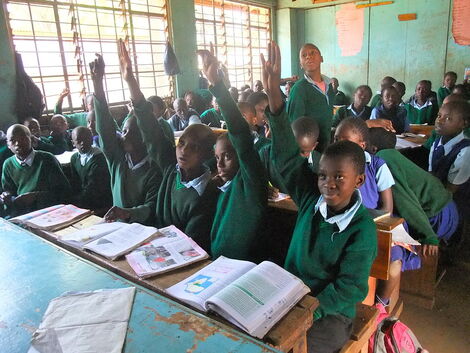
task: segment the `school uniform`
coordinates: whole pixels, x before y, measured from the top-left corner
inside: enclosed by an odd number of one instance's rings
[[[361,194],[364,206],[371,209],[377,209],[380,205],[380,193],[390,188],[394,185],[394,179],[385,161],[379,157],[370,154],[366,151],[364,151],[366,163],[365,173],[366,179],[363,185],[360,186],[359,190]]]
[[[71,139],[71,130],[67,130],[63,135],[59,136],[49,136],[45,137],[41,136],[35,149],[53,153],[51,154],[58,155],[63,153],[66,151],[73,151],[73,145]]]
[[[242,260],[261,260],[264,246],[263,233],[264,216],[267,210],[267,201],[268,195],[267,191],[268,181],[262,164],[253,144],[250,129],[223,83],[222,82],[210,87],[210,91],[216,98],[222,114],[227,125],[229,138],[237,154],[239,163],[239,170],[232,180],[228,181],[220,188],[221,192],[217,203],[217,207],[211,231],[211,255],[215,258],[221,255]]]
[[[310,154],[308,158],[308,164],[311,170],[316,174],[318,174],[319,166],[319,162],[321,158],[321,154],[317,151],[315,150],[313,150]]]
[[[137,118],[137,122],[151,159],[158,169],[162,176],[162,181],[157,193],[155,213],[155,226],[159,228],[171,225],[175,225],[207,251],[210,251],[210,234],[219,190],[210,182],[211,174],[208,167],[201,176],[186,182],[182,180],[181,172],[177,164],[174,145],[166,137],[163,130],[153,117],[151,104],[144,101],[133,107]]]
[[[71,184],[73,192],[72,203],[79,207],[95,210],[100,210],[109,209],[112,205],[112,198],[110,178],[108,167],[105,156],[100,149],[96,147],[92,147],[88,153],[84,154],[77,152],[71,156]]]
[[[198,123],[201,123],[199,116],[196,111],[190,109],[188,112],[186,119],[182,119],[175,113],[168,121],[169,124],[173,131],[181,131],[183,130],[190,125]]]
[[[319,142],[317,150],[321,153],[329,143],[331,138],[332,112],[333,103],[335,94],[331,85],[328,77],[321,75],[326,87],[326,92],[323,92],[311,78],[305,75],[302,79],[298,80],[291,89],[289,99],[287,105],[287,110],[289,118],[291,122],[302,116],[308,116],[316,120],[319,126]]]
[[[395,149],[387,149],[377,152],[377,156],[386,161],[395,181],[392,190],[394,201],[394,212],[405,219],[409,227],[410,235],[422,244],[439,245],[439,239],[448,240],[456,231],[459,221],[459,217],[456,206],[452,199],[452,195],[437,178],[422,169],[408,159]],[[396,250],[393,246],[391,260],[402,260],[402,270],[418,269],[420,265],[420,260],[418,256],[408,252],[402,248]]]
[[[54,110],[54,114],[60,114],[64,116],[65,117],[70,129],[72,129],[79,126],[87,126],[87,118],[88,112],[81,112],[69,114],[62,114],[62,103],[60,102],[55,105]]]
[[[272,134],[272,145],[274,162],[283,178],[291,197],[299,207],[297,221],[284,265],[285,269],[297,276],[311,289],[313,295],[319,299],[320,304],[314,313],[314,319],[319,322],[334,321],[344,328],[342,337],[334,337],[336,349],[340,349],[349,338],[350,324],[356,313],[356,304],[364,299],[368,290],[368,278],[372,263],[377,253],[377,244],[376,227],[362,203],[360,192],[354,192],[350,206],[343,214],[328,217],[326,204],[322,197],[314,180],[314,174],[308,167],[306,159],[298,155],[298,147],[284,112],[276,116],[268,112]],[[328,345],[328,336],[333,337],[335,332],[328,330],[317,331],[315,322],[308,336],[313,337],[310,343]]]
[[[106,158],[110,175],[113,204],[130,212],[131,217],[128,222],[134,222],[146,224],[152,223],[152,219],[157,193],[161,180],[161,175],[155,165],[152,164],[147,156],[141,161],[135,164],[131,161],[129,154],[125,153],[116,134],[116,128],[114,120],[111,116],[107,107],[106,102],[101,102],[95,96],[94,101],[96,120],[96,129],[100,137],[100,146]]]
[[[340,107],[336,112],[333,118],[332,127],[337,127],[341,121],[348,117],[360,118],[361,119],[365,121],[369,119],[371,114],[372,108],[368,106],[364,106],[364,108],[359,112],[356,111],[353,104],[351,104],[347,107]]]
[[[335,94],[333,101],[333,105],[340,106],[346,105],[349,103],[347,98],[344,92],[338,90]]]
[[[451,90],[448,88],[444,86],[443,86],[439,88],[437,92],[437,100],[439,108],[441,106],[442,106],[444,100],[447,96],[451,94]]]
[[[271,140],[265,137],[260,135],[255,131],[251,131],[251,132],[253,139],[255,150],[259,152],[258,153],[266,146],[271,144]]]
[[[381,91],[377,91],[377,92],[372,98],[370,102],[370,106],[372,109],[381,105],[382,104],[382,100]]]
[[[416,99],[412,99],[409,103],[405,104],[405,108],[407,113],[407,118],[411,124],[425,124],[434,125],[435,120],[437,116],[438,110],[438,106],[432,103],[431,99],[428,99],[423,105],[419,105]]]
[[[200,118],[202,123],[212,127],[220,128],[221,126],[220,120],[224,120],[221,113],[214,108],[212,108],[205,111],[201,114],[201,118]]]
[[[12,209],[7,211],[11,216],[22,214],[47,207],[57,204],[67,202],[71,192],[70,185],[63,172],[57,159],[51,154],[47,152],[32,150],[30,154],[22,161],[14,155],[8,158],[4,163],[2,173],[2,185],[3,191],[10,191],[15,197],[29,192],[41,192],[32,206],[22,209]]]
[[[406,110],[404,107],[398,106],[390,110],[386,109],[382,103],[380,106],[373,108],[371,114],[370,119],[386,119],[392,121],[392,124],[397,134],[401,134],[401,133],[409,131],[410,128]]]

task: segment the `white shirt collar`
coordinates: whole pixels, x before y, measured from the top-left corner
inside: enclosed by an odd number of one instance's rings
[[[344,213],[333,216],[334,217],[327,218],[328,213],[326,201],[324,199],[321,195],[315,206],[315,213],[319,211],[327,223],[334,224],[338,226],[340,232],[344,231],[348,226],[352,220],[357,211],[362,204],[362,198],[360,192],[356,189],[351,197],[356,199],[356,200],[352,207],[346,210]]]
[[[149,156],[148,155],[144,157],[141,161],[134,165],[131,158],[129,153],[125,153],[125,158],[128,164],[130,170],[135,170],[141,167],[148,162],[149,158]]]
[[[253,138],[254,143],[255,145],[258,141],[260,137],[260,135],[255,131],[251,131]]]
[[[365,157],[365,162],[370,164],[371,162],[371,155],[366,151],[364,151]]]
[[[181,184],[183,184],[188,189],[192,187],[193,188],[198,192],[199,196],[201,196],[204,192],[207,185],[211,178],[211,173],[209,168],[206,168],[205,172],[201,175],[198,177],[186,182],[181,180]],[[176,168],[181,178],[181,173],[179,165],[177,163]]]
[[[31,167],[31,166],[33,163],[35,155],[35,151],[36,150],[32,149],[29,155],[23,160],[20,160],[15,154],[15,157],[18,163],[22,166],[27,166]]]
[[[351,104],[346,108],[349,110],[354,114],[354,116],[358,117],[362,115],[363,114],[365,110],[365,105],[361,112],[356,112],[354,108],[353,104]]]
[[[464,133],[462,130],[462,132],[450,140],[445,144],[443,145],[442,142],[442,136],[439,140],[437,147],[442,145],[444,146],[444,155],[447,155],[452,150],[455,145],[464,139],[465,139]]]
[[[417,102],[416,98],[413,98],[411,102],[411,105],[415,108],[419,110],[423,109],[429,106],[432,106],[432,103],[429,97],[423,105],[419,105]]]
[[[231,184],[232,180],[229,180],[225,182],[222,186],[218,187],[221,191],[225,193],[228,189]]]
[[[80,157],[80,164],[83,166],[85,166],[92,157],[100,152],[99,148],[92,146],[89,152],[84,154],[78,152]]]

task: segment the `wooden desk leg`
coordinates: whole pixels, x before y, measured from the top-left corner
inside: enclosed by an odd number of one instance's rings
[[[307,333],[305,332],[302,337],[301,336],[295,345],[294,345],[292,349],[292,353],[307,353]]]

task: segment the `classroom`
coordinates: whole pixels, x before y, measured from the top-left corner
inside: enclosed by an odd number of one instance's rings
[[[0,308],[0,352],[247,352],[338,353],[390,352],[441,353],[466,352],[470,346],[470,291],[470,1],[463,0],[2,0],[0,8],[0,233]]]

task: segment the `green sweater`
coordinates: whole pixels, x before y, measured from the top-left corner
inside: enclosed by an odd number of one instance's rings
[[[107,161],[110,175],[113,204],[114,205],[129,211],[131,215],[130,222],[135,222],[149,224],[152,222],[152,216],[159,185],[160,185],[161,177],[156,166],[149,162],[134,170],[130,169],[127,161],[125,157],[125,153],[116,134],[116,125],[107,108],[106,102],[101,102],[95,97],[94,102],[96,121],[96,129],[100,138],[100,145]]]
[[[73,151],[73,145],[71,139],[71,131],[69,130],[62,136],[53,136],[41,137],[38,144],[37,149],[52,153],[52,154],[57,155],[64,153],[66,151]]]
[[[21,214],[51,206],[56,204],[68,202],[71,192],[70,185],[65,176],[56,158],[51,153],[40,151],[35,151],[34,159],[31,166],[22,166],[17,160],[15,156],[9,157],[4,163],[2,174],[2,186],[4,191],[8,191],[17,196],[30,192],[40,191],[41,193],[34,204],[26,209],[7,210],[10,215],[17,214]]]
[[[95,210],[101,210],[111,207],[112,203],[112,198],[110,178],[106,159],[103,153],[98,150],[87,162],[84,166],[81,165],[79,152],[72,155],[71,160],[71,175],[70,179],[73,192],[72,202],[79,207]]]
[[[382,98],[381,94],[377,93],[379,94],[374,95],[371,100],[370,105],[371,108],[377,107],[381,105],[382,103]]]
[[[156,203],[155,223],[156,227],[163,227],[171,225],[175,225],[207,251],[210,251],[210,233],[216,206],[218,190],[212,183],[208,184],[201,196],[194,188],[186,188],[181,181],[181,176],[176,167],[176,158],[174,145],[166,136],[161,126],[153,117],[151,103],[146,102],[134,106],[138,124],[150,157],[156,165],[163,177],[158,193]]]
[[[406,103],[405,108],[407,112],[407,116],[410,124],[425,124],[434,125],[435,119],[436,119],[438,110],[436,105],[429,105],[421,109],[416,108],[411,103]]]
[[[443,185],[439,179],[416,165],[395,149],[380,150],[376,155],[386,161],[396,183],[392,188],[395,211],[406,220],[408,224],[412,227],[414,232],[413,237],[424,244],[429,244],[438,245],[438,239],[436,234],[429,223],[429,218],[439,213],[452,199],[452,195]]]
[[[222,126],[221,125],[220,121],[225,119],[222,116],[221,112],[218,112],[216,109],[212,108],[203,112],[200,117],[202,123],[212,127],[220,128]]]
[[[69,114],[62,114],[62,105],[63,104],[58,102],[54,108],[54,114],[61,114],[66,118],[68,124],[70,129],[72,129],[79,126],[87,126],[87,118],[88,112],[81,112]]]
[[[263,232],[264,216],[267,210],[267,178],[263,166],[252,142],[253,138],[249,127],[223,83],[210,87],[210,91],[216,98],[222,114],[227,125],[229,138],[237,154],[240,168],[231,182],[227,190],[219,195],[216,212],[211,232],[211,252],[214,259],[221,255],[233,258],[252,261],[262,259],[261,251],[265,246],[262,236]]]
[[[443,86],[439,88],[437,92],[437,98],[439,108],[441,106],[442,106],[444,100],[447,96],[451,94],[451,90],[444,86]]]
[[[330,142],[333,111],[332,109],[334,97],[334,93],[331,85],[328,86],[326,95],[316,88],[304,78],[302,78],[294,84],[290,92],[287,108],[290,122],[292,122],[298,118],[303,116],[307,116],[316,120],[319,126],[319,140],[318,151],[322,152]]]
[[[316,319],[332,314],[341,314],[351,318],[355,316],[356,304],[366,297],[368,290],[368,278],[372,263],[376,256],[377,250],[377,242],[376,227],[365,208],[361,205],[345,230],[338,232],[337,226],[326,222],[319,211],[315,213],[315,206],[320,194],[314,179],[314,175],[308,166],[306,159],[299,155],[299,150],[284,112],[277,116],[269,115],[272,133],[272,155],[275,163],[284,179],[290,195],[299,208],[296,225],[286,259],[285,266],[287,270],[300,278],[310,287],[313,295],[317,297],[320,303],[314,315]]]

